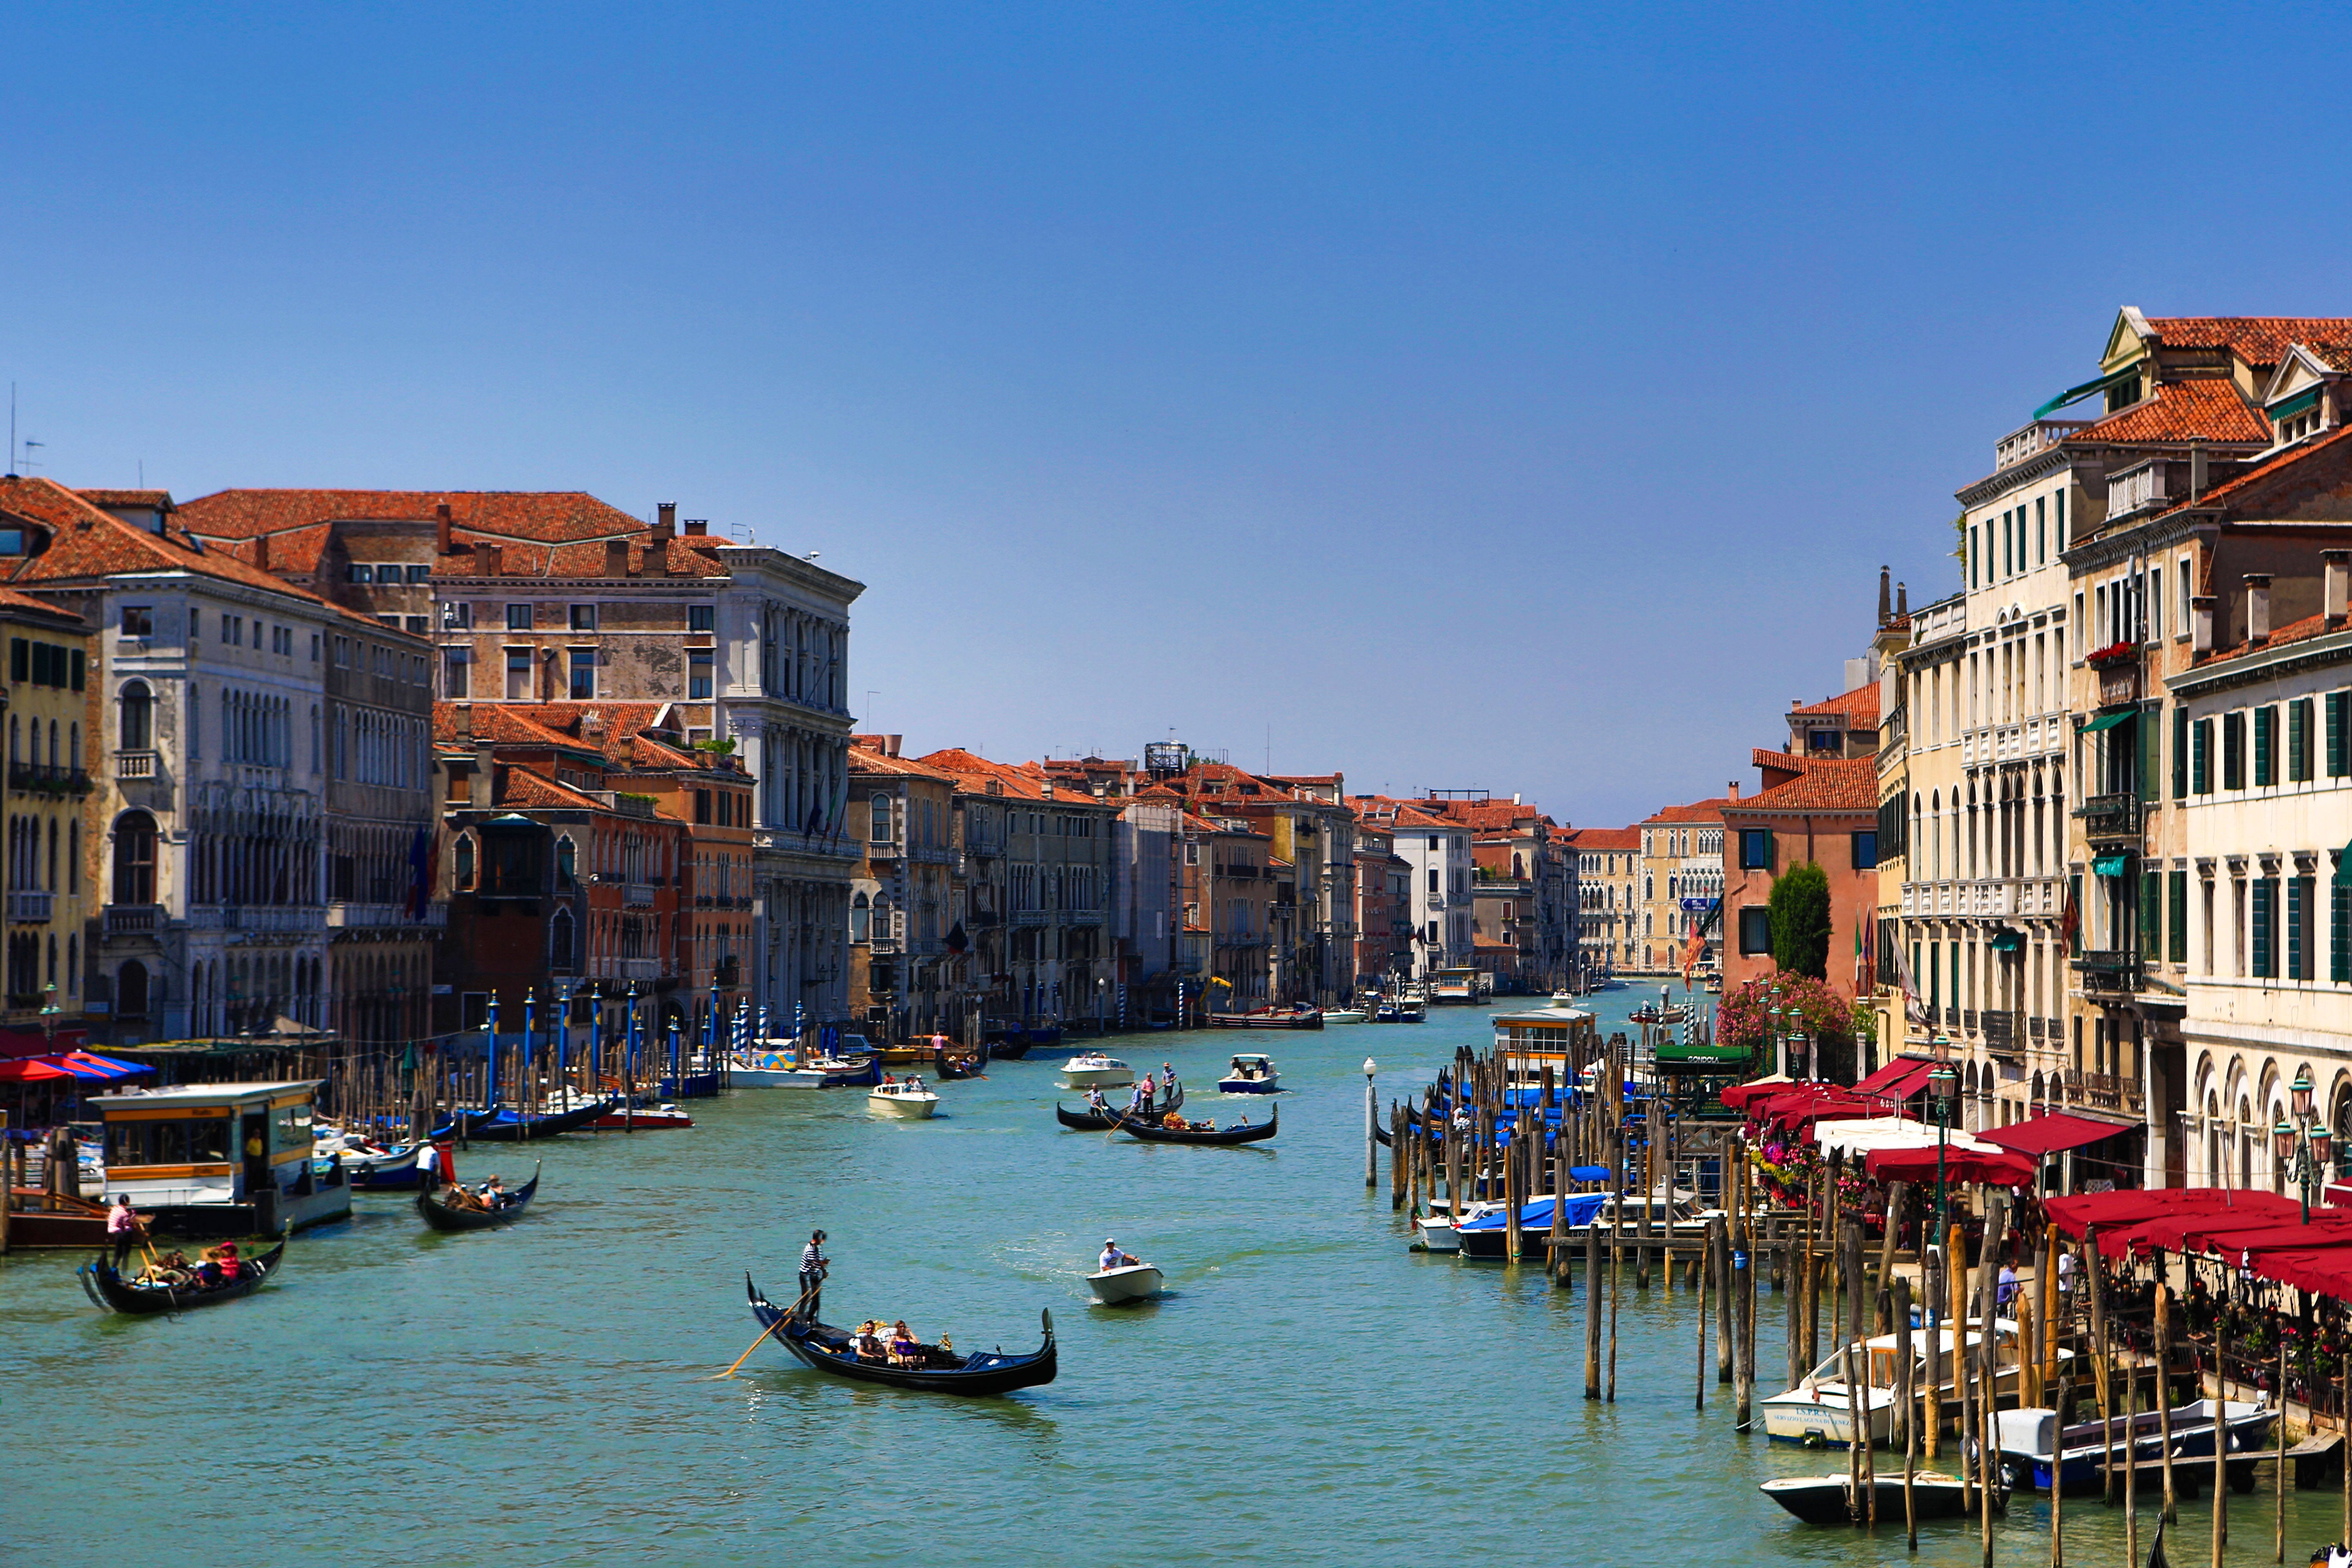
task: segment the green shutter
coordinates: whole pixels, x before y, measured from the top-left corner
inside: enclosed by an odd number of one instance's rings
[[[2187,708],[2177,703],[2173,709],[2172,741],[2171,796],[2177,800],[2186,798],[2189,787],[2189,752],[2188,738],[2189,730]]]
[[[2082,951],[2081,932],[2082,925],[2082,878],[2078,873],[2069,877],[2069,904],[2075,913],[2074,930],[2069,943],[2070,953],[2079,955]]]
[[[2245,725],[2243,712],[2232,712],[2223,716],[2221,721],[2222,787],[2226,792],[2244,789],[2244,752]]]
[[[2056,532],[2059,549],[2063,552],[2067,546],[2066,508],[2067,491],[2063,489],[2054,495]]]
[[[1777,877],[1777,847],[1773,833],[1769,830],[1766,830],[1764,837],[1764,854],[1765,869]]]
[[[2141,900],[2138,951],[2143,957],[2153,960],[2160,956],[2160,937],[2162,927],[2162,884],[2159,872],[2144,863],[2139,872]]]
[[[2143,717],[2139,725],[2141,748],[2136,794],[2144,801],[2153,803],[2160,798],[2161,756],[2161,713],[2159,709],[2150,709]]]
[[[2253,710],[2253,784],[2257,789],[2274,784],[2276,708],[2269,704]]]
[[[2306,917],[2306,885],[2304,878],[2288,879],[2285,883],[2286,903],[2285,935],[2286,973],[2288,978],[2297,980],[2306,978],[2304,973],[2305,923]]]
[[[27,639],[16,637],[10,640],[10,678],[13,682],[23,683],[29,679]]]
[[[2346,729],[2347,692],[2337,691],[2326,694],[2325,715],[2326,773],[2330,778],[2346,776],[2348,772],[2347,763]]]
[[[72,649],[69,654],[69,683],[71,689],[81,692],[85,687],[85,655],[82,649]]]
[[[2276,977],[2273,934],[2277,882],[2275,879],[2255,879],[2252,886],[2252,973],[2258,977]]]
[[[2211,793],[2210,784],[2210,754],[2211,740],[2211,720],[2199,720],[2192,729],[2192,748],[2191,785],[2192,793],[2200,796]]]
[[[2311,777],[2311,760],[2310,752],[2312,705],[2308,698],[2288,703],[2287,772],[2289,782],[2308,782]]]
[[[2184,869],[2176,869],[2169,874],[2168,888],[2168,958],[2173,963],[2186,963],[2188,955],[2188,872]]]
[[[2338,983],[2352,982],[2352,888],[2331,884],[2330,947],[2330,980]]]

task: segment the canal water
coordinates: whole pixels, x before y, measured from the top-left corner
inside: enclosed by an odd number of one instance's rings
[[[0,1263],[11,1458],[0,1492],[0,1560],[33,1562],[92,1551],[205,1563],[564,1563],[606,1558],[699,1563],[1874,1563],[1903,1560],[1902,1534],[1799,1526],[1755,1490],[1769,1477],[1839,1469],[1843,1460],[1732,1433],[1729,1391],[1706,1372],[1707,1409],[1696,1413],[1695,1293],[1625,1290],[1614,1405],[1581,1399],[1582,1289],[1554,1290],[1540,1272],[1415,1254],[1385,1194],[1362,1186],[1362,1060],[1376,1058],[1383,1105],[1491,1033],[1488,1008],[1436,1009],[1423,1026],[1338,1026],[1315,1035],[1139,1035],[1110,1043],[1138,1068],[1175,1062],[1196,1115],[1265,1117],[1265,1102],[1221,1100],[1213,1083],[1232,1050],[1273,1054],[1285,1083],[1278,1140],[1241,1149],[1163,1148],[1056,1127],[1055,1051],[950,1086],[934,1121],[875,1121],[856,1092],[745,1091],[695,1106],[694,1131],[567,1138],[533,1152],[476,1147],[466,1174],[546,1173],[530,1214],[505,1233],[435,1236],[395,1197],[364,1198],[353,1221],[299,1237],[280,1280],[255,1299],[173,1321],[115,1319],[89,1305],[65,1256],[26,1253]],[[899,1318],[966,1348],[1034,1349],[1047,1309],[1062,1342],[1059,1381],[1010,1398],[974,1402],[855,1387],[813,1374],[765,1345],[731,1381],[709,1381],[752,1340],[743,1273],[788,1298],[798,1249],[813,1225],[831,1233],[827,1319]],[[1154,1306],[1091,1309],[1081,1279],[1107,1236],[1165,1269],[1170,1292]],[[2119,1514],[2070,1499],[2066,1550],[2077,1564],[2121,1560]],[[2024,1499],[1997,1529],[2001,1563],[2048,1562],[2047,1505]],[[2236,1503],[2231,1563],[2272,1561],[2268,1486]],[[2289,1561],[2337,1533],[2333,1494],[2290,1497]],[[1972,1524],[1923,1526],[1920,1563],[1977,1563]],[[1760,1393],[1777,1388],[1779,1299],[1759,1305]],[[2205,1561],[2206,1504],[2184,1505],[2173,1561]],[[1638,988],[1597,997],[1606,1028],[1643,994]]]

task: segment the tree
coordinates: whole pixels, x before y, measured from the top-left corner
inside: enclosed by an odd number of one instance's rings
[[[1829,886],[1826,874],[1817,863],[1806,862],[1794,867],[1778,879],[1770,894],[1768,909],[1771,951],[1776,966],[1783,973],[1824,979],[1832,925]]]

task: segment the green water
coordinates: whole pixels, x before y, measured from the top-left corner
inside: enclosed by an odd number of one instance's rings
[[[1311,1035],[1141,1035],[1110,1046],[1138,1068],[1172,1058],[1192,1088],[1193,1115],[1265,1111],[1213,1092],[1230,1051],[1272,1053],[1286,1083],[1279,1140],[1239,1150],[1163,1147],[1059,1130],[1051,1115],[1058,1051],[951,1086],[932,1122],[875,1121],[855,1092],[746,1091],[698,1106],[692,1131],[566,1138],[541,1148],[546,1180],[530,1215],[505,1233],[435,1236],[395,1197],[363,1198],[353,1221],[299,1237],[281,1279],[257,1298],[172,1321],[116,1319],[91,1308],[61,1255],[25,1254],[0,1264],[0,1312],[11,1353],[0,1387],[13,1447],[0,1490],[0,1562],[104,1553],[192,1563],[581,1563],[599,1558],[693,1563],[1872,1563],[1903,1560],[1902,1534],[1799,1526],[1754,1489],[1762,1479],[1839,1468],[1843,1460],[1732,1434],[1729,1390],[1706,1378],[1707,1410],[1695,1413],[1694,1294],[1624,1292],[1614,1405],[1581,1399],[1582,1289],[1554,1290],[1539,1272],[1410,1254],[1406,1226],[1362,1183],[1362,1058],[1377,1057],[1384,1098],[1422,1085],[1460,1044],[1491,1039],[1487,1009],[1437,1009],[1424,1026],[1343,1026]],[[832,1234],[827,1318],[899,1317],[966,1347],[1034,1348],[1040,1308],[1052,1310],[1062,1344],[1060,1380],[1007,1399],[970,1402],[841,1384],[763,1347],[733,1381],[707,1381],[752,1340],[742,1273],[784,1293],[812,1225]],[[1170,1294],[1155,1306],[1090,1309],[1081,1278],[1108,1235],[1165,1269]],[[2120,1562],[2118,1511],[2068,1500],[2068,1561]],[[1996,1531],[2001,1563],[2048,1562],[2047,1505],[2024,1499]],[[2271,1562],[2271,1496],[2234,1499],[2233,1563]],[[2333,1494],[2290,1497],[2290,1562],[2336,1533]],[[1978,1562],[1973,1524],[1925,1527],[1918,1562]],[[1780,1301],[1763,1298],[1758,1356],[1767,1394],[1778,1386]],[[2203,1563],[2209,1514],[2185,1504],[2173,1561]],[[466,1173],[526,1176],[531,1155],[478,1147]],[[1603,996],[1605,1022],[1641,994]]]

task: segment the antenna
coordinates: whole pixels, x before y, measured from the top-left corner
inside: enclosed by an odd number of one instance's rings
[[[10,425],[8,458],[9,477],[15,477],[17,452],[16,442],[16,383],[11,379],[9,416]]]
[[[46,447],[47,443],[26,438],[22,444],[24,450],[24,456],[21,468],[26,471],[36,466],[29,454],[32,449]]]

